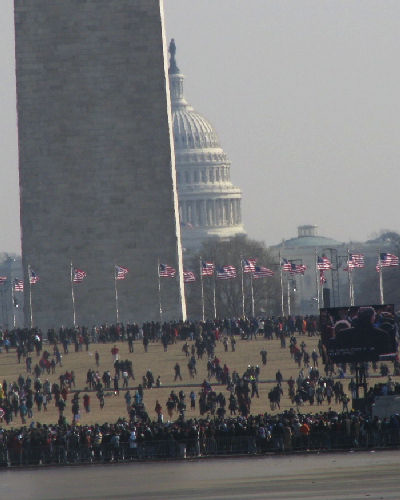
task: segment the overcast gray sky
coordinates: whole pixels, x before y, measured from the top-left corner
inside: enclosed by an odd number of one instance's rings
[[[363,240],[382,228],[400,231],[398,214],[399,162],[400,73],[399,69],[400,39],[400,2],[395,0],[164,0],[167,36],[176,40],[178,65],[185,76],[185,95],[194,108],[213,124],[232,163],[232,181],[243,190],[243,218],[249,236],[274,244],[296,235],[298,224],[319,224],[321,234],[341,240]],[[0,251],[19,251],[19,217],[12,1],[8,0],[0,6],[0,78],[1,84],[0,107],[0,184],[1,190],[0,231]]]

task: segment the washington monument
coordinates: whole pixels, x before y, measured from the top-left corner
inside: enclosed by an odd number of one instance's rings
[[[115,284],[114,277],[116,264],[129,270],[127,278],[118,282],[119,311],[121,322],[185,318],[182,263],[168,77],[162,0],[15,0],[16,62],[22,252],[26,292],[29,288],[28,265],[41,280],[31,287],[32,310],[27,299],[25,315],[27,325],[32,311],[34,325],[43,328],[73,325],[71,290],[74,294],[77,324],[88,326],[116,320]],[[177,270],[176,278],[158,278],[158,262],[170,265]],[[86,278],[71,289],[70,264],[86,272]],[[160,313],[160,297],[162,302],[162,317]]]

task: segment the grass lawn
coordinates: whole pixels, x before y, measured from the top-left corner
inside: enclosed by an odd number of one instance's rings
[[[187,366],[188,359],[182,351],[183,342],[168,346],[168,352],[164,352],[162,343],[151,343],[146,354],[141,342],[136,340],[133,354],[129,353],[127,342],[118,343],[120,359],[130,359],[133,363],[135,381],[130,380],[132,397],[137,386],[148,369],[152,370],[155,380],[160,374],[163,387],[145,390],[144,402],[151,419],[157,418],[154,409],[157,398],[163,407],[164,421],[168,418],[165,404],[172,388],[177,394],[181,389],[185,390],[187,407],[186,418],[199,417],[197,400],[195,412],[190,410],[189,392],[193,389],[183,384],[196,384],[195,393],[199,392],[201,383],[207,376],[207,355],[197,362],[197,374],[194,379],[190,378]],[[289,348],[281,349],[279,340],[267,340],[259,336],[256,341],[237,340],[236,352],[225,352],[222,342],[217,342],[216,355],[221,361],[221,367],[225,362],[231,371],[236,370],[241,376],[249,365],[259,365],[261,369],[259,389],[260,397],[252,399],[251,414],[258,414],[267,412],[272,413],[267,395],[274,384],[275,374],[279,367],[285,380],[292,376],[296,380],[299,370],[290,356]],[[76,389],[82,390],[80,401],[81,409],[81,424],[115,422],[118,417],[128,417],[122,389],[117,397],[113,391],[106,392],[105,405],[101,411],[95,392],[89,392],[91,399],[91,413],[85,413],[82,399],[86,385],[86,373],[89,368],[96,369],[94,352],[97,350],[100,356],[99,375],[108,369],[113,376],[113,359],[111,353],[112,344],[90,344],[89,351],[73,352],[74,346],[70,346],[70,353],[63,356],[63,368],[57,367],[54,375],[44,374],[41,378],[42,382],[47,378],[52,382],[58,381],[59,375],[67,370],[74,370],[76,375]],[[4,350],[0,355],[0,380],[16,381],[20,374],[27,376],[24,359],[19,365],[14,349],[7,354]],[[48,412],[39,412],[34,407],[33,421],[43,423],[56,423],[58,419],[58,410],[54,407],[54,399],[48,403]],[[305,404],[301,412],[314,413],[329,409],[326,400],[321,406]],[[283,387],[284,395],[281,401],[281,411],[289,409],[293,406],[288,397],[288,387],[285,381]],[[304,339],[309,353],[316,347],[319,337],[297,337],[299,343]],[[177,361],[181,365],[182,382],[174,382],[174,366]],[[71,396],[68,394],[67,405],[64,413],[69,423],[72,419],[71,404]],[[222,390],[228,402],[228,392],[224,386],[213,386],[214,378],[210,382],[217,394]],[[266,366],[262,366],[260,352],[264,347],[268,353],[268,361]],[[32,369],[40,359],[32,352]],[[17,426],[22,423],[19,415],[10,425]],[[342,384],[347,392],[349,380],[345,379]],[[331,404],[332,409],[341,410],[341,405]],[[323,367],[320,362],[319,371],[323,374]],[[52,348],[45,345],[48,349],[52,354]],[[27,425],[32,421],[27,418]]]

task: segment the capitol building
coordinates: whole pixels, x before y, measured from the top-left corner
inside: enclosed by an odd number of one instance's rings
[[[189,251],[198,249],[203,241],[210,237],[218,237],[224,239],[228,239],[236,235],[245,233],[242,223],[241,208],[241,190],[232,184],[230,178],[230,162],[220,144],[216,133],[210,123],[193,109],[184,97],[183,88],[184,76],[178,68],[175,57],[176,50],[174,40],[172,40],[169,49],[171,55],[170,60],[169,75],[173,121],[173,128],[181,230],[182,246]]]

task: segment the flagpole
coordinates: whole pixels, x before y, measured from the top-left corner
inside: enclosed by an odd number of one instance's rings
[[[244,281],[243,262],[243,256],[240,257],[241,267],[241,283],[242,301],[242,317],[245,318],[245,307],[244,288]]]
[[[292,315],[291,314],[291,308],[290,291],[290,281],[288,276],[287,279],[287,306],[288,316]]]
[[[200,255],[200,263],[199,261],[200,267],[200,274],[201,292],[202,311],[202,320],[204,323],[205,318],[205,314],[204,297],[203,279],[202,270],[202,258]]]
[[[253,272],[250,273],[251,292],[251,298],[252,314],[252,318],[256,317],[255,316],[255,307],[254,296],[253,279]]]
[[[380,256],[381,252],[379,248],[378,252],[378,256],[379,274],[379,278],[380,296],[380,302],[382,306],[384,303],[384,295],[383,286],[382,265]]]
[[[214,315],[214,319],[217,319],[217,315],[216,300],[216,278],[214,273],[214,278],[213,295],[213,299]]]
[[[31,277],[31,267],[28,263],[28,272],[29,290],[29,295],[30,313],[30,327],[32,330],[33,326],[33,321],[32,302],[32,296]]]
[[[74,291],[73,282],[73,264],[71,260],[70,274],[71,284],[71,285],[72,307],[73,305],[73,320],[74,328],[76,325],[76,320],[75,301]]]
[[[350,272],[349,255],[349,249],[347,249],[347,274],[348,278],[349,294],[349,300],[351,306],[352,304],[352,296],[351,287]]]
[[[119,322],[119,307],[118,300],[117,281],[117,267],[115,264],[114,269],[114,276],[115,294],[116,313],[116,319],[117,325]]]
[[[11,282],[11,291],[12,299],[13,317],[13,325],[14,329],[16,327],[16,323],[15,304],[15,294],[14,296],[15,279],[14,282]]]
[[[319,312],[320,300],[320,291],[318,271],[318,263],[317,248],[315,248],[315,270],[316,282],[317,300],[317,308]]]
[[[281,257],[281,253],[279,250],[279,258],[280,276],[281,295],[281,314],[283,318],[284,316],[284,304],[283,285],[283,274]]]
[[[350,252],[348,248],[347,250],[347,272],[348,276],[349,292],[349,297],[350,305],[353,306],[354,306],[353,284],[352,281],[352,275],[350,271]]]
[[[350,274],[350,278],[351,296],[351,306],[354,306],[355,302],[354,297],[354,278],[353,271],[351,271]]]
[[[161,293],[161,289],[160,270],[160,261],[158,257],[158,286],[159,304],[159,309],[160,321],[160,325],[162,325],[162,315],[163,311],[162,310]]]

